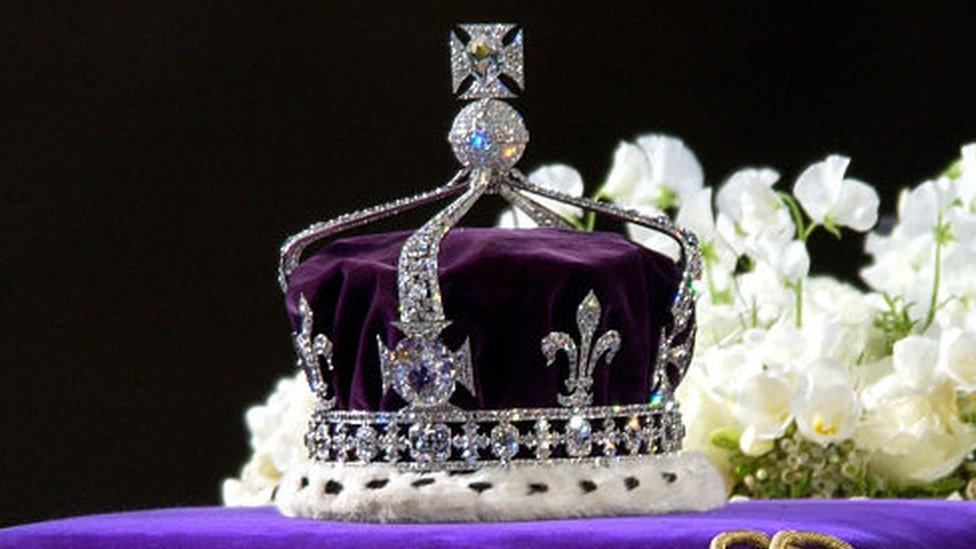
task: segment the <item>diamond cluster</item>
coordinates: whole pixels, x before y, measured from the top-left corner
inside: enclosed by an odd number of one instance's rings
[[[455,118],[448,137],[454,153],[461,164],[469,168],[485,168],[502,171],[512,168],[521,157],[529,140],[529,135],[521,115],[512,107],[504,102],[492,99],[483,99],[469,104],[463,108]]]

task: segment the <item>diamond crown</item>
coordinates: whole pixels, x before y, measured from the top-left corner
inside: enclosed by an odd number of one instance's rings
[[[347,230],[452,196],[457,197],[410,236],[402,246],[397,267],[398,321],[392,324],[404,335],[392,348],[376,335],[383,392],[393,391],[407,404],[395,413],[339,409],[327,372],[331,372],[333,343],[325,333],[315,333],[314,311],[302,294],[299,301],[300,329],[292,336],[299,362],[317,399],[306,442],[311,456],[320,463],[353,465],[381,462],[415,470],[448,470],[558,462],[632,458],[680,449],[683,430],[672,390],[689,365],[693,338],[694,281],[700,276],[701,264],[695,235],[675,227],[665,215],[651,217],[610,204],[568,195],[532,183],[514,167],[525,149],[529,136],[521,116],[507,101],[524,87],[523,32],[511,24],[464,24],[449,37],[453,91],[469,103],[461,108],[447,137],[462,168],[449,182],[436,189],[316,223],[285,241],[280,254],[279,281],[285,290],[307,247]],[[593,407],[593,373],[599,367],[611,368],[626,336],[609,326],[600,332],[602,309],[598,296],[592,291],[583,297],[577,309],[575,334],[552,330],[540,343],[540,360],[550,367],[565,355],[567,370],[557,408],[462,410],[450,402],[459,388],[475,396],[477,391],[469,340],[452,350],[441,339],[441,331],[451,323],[445,315],[438,276],[438,257],[442,239],[484,194],[497,194],[542,226],[573,229],[567,221],[537,200],[541,197],[659,231],[680,244],[682,277],[671,308],[671,324],[661,330],[655,363],[647,365],[652,374],[652,391],[647,403]]]

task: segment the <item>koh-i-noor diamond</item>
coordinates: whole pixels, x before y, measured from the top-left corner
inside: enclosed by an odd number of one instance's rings
[[[410,471],[454,471],[480,467],[604,460],[595,453],[622,459],[679,449],[683,430],[667,372],[678,381],[690,362],[694,303],[693,281],[701,276],[701,257],[694,234],[675,227],[665,215],[650,217],[639,212],[537,186],[514,168],[529,138],[519,112],[503,101],[523,87],[522,36],[512,25],[461,25],[461,33],[451,35],[453,87],[465,99],[476,99],[460,111],[447,138],[464,168],[445,184],[435,189],[319,222],[287,239],[280,253],[279,280],[285,292],[306,248],[327,237],[452,196],[460,195],[403,243],[397,277],[399,321],[392,324],[404,335],[391,350],[378,340],[384,391],[393,388],[408,404],[394,413],[334,409],[335,396],[330,394],[331,346],[323,334],[313,334],[311,308],[303,298],[300,304],[302,325],[295,338],[296,349],[318,401],[307,441],[311,455],[319,462],[362,465],[381,460]],[[540,197],[661,232],[677,241],[681,248],[682,283],[671,307],[672,325],[663,327],[650,390],[662,397],[649,403],[592,407],[595,368],[601,361],[609,365],[622,342],[619,333],[610,329],[594,341],[601,319],[600,303],[591,291],[577,309],[578,340],[564,332],[552,332],[541,343],[546,364],[552,365],[559,351],[566,353],[569,363],[563,392],[556,395],[561,408],[478,409],[463,410],[449,404],[458,383],[479,401],[468,342],[451,352],[439,335],[451,322],[445,318],[439,284],[439,252],[441,240],[485,193],[496,193],[543,226],[570,228],[568,222],[532,198]]]
[[[396,347],[386,358],[390,365],[392,387],[407,401],[418,406],[434,406],[446,403],[454,392],[456,374],[455,355],[440,340],[418,337],[407,337],[399,342]]]

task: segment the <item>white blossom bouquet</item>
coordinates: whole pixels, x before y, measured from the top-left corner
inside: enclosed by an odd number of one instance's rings
[[[687,427],[686,448],[705,452],[726,475],[731,494],[752,497],[976,497],[976,143],[962,147],[962,157],[936,178],[901,192],[894,224],[886,233],[868,232],[864,250],[873,262],[860,273],[867,291],[828,276],[811,276],[807,239],[820,229],[841,240],[846,234],[872,231],[878,219],[879,197],[872,186],[846,175],[850,159],[834,154],[805,168],[788,191],[779,186],[780,173],[768,167],[749,167],[734,173],[716,189],[706,187],[700,162],[680,139],[650,134],[617,146],[610,173],[594,197],[651,213],[673,213],[676,223],[698,233],[705,270],[697,311],[698,332],[693,362],[677,393]],[[313,400],[303,380],[296,376],[281,380],[267,403],[247,411],[253,454],[239,478],[224,481],[224,499],[227,504],[267,504],[280,474],[305,458],[302,437]],[[541,167],[528,176],[533,182],[579,196],[585,191],[581,175],[571,167],[556,164]],[[580,228],[593,229],[594,219],[574,208],[539,198]],[[631,226],[630,237],[654,248],[669,246],[657,233]],[[510,209],[499,218],[500,226],[533,227],[530,218]]]

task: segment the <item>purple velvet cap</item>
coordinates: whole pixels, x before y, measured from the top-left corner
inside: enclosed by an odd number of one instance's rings
[[[576,308],[591,289],[603,308],[596,336],[614,328],[623,336],[620,350],[609,366],[601,361],[594,372],[593,405],[642,403],[648,400],[651,376],[661,329],[671,321],[670,308],[681,272],[670,258],[642,247],[617,234],[550,229],[455,228],[443,239],[439,258],[441,291],[446,315],[453,323],[442,333],[445,343],[454,350],[470,337],[476,392],[474,397],[459,388],[451,401],[464,409],[493,409],[523,407],[557,407],[556,394],[565,393],[566,361],[562,356],[549,368],[539,346],[548,332],[563,331],[577,339]],[[410,232],[394,232],[344,238],[327,244],[308,257],[291,275],[285,302],[293,327],[299,326],[298,300],[303,293],[314,311],[314,332],[326,334],[334,344],[333,372],[323,372],[336,393],[338,409],[371,410],[397,410],[405,404],[393,391],[383,394],[376,337],[392,348],[403,335],[390,324],[397,320],[397,263],[400,249]]]

